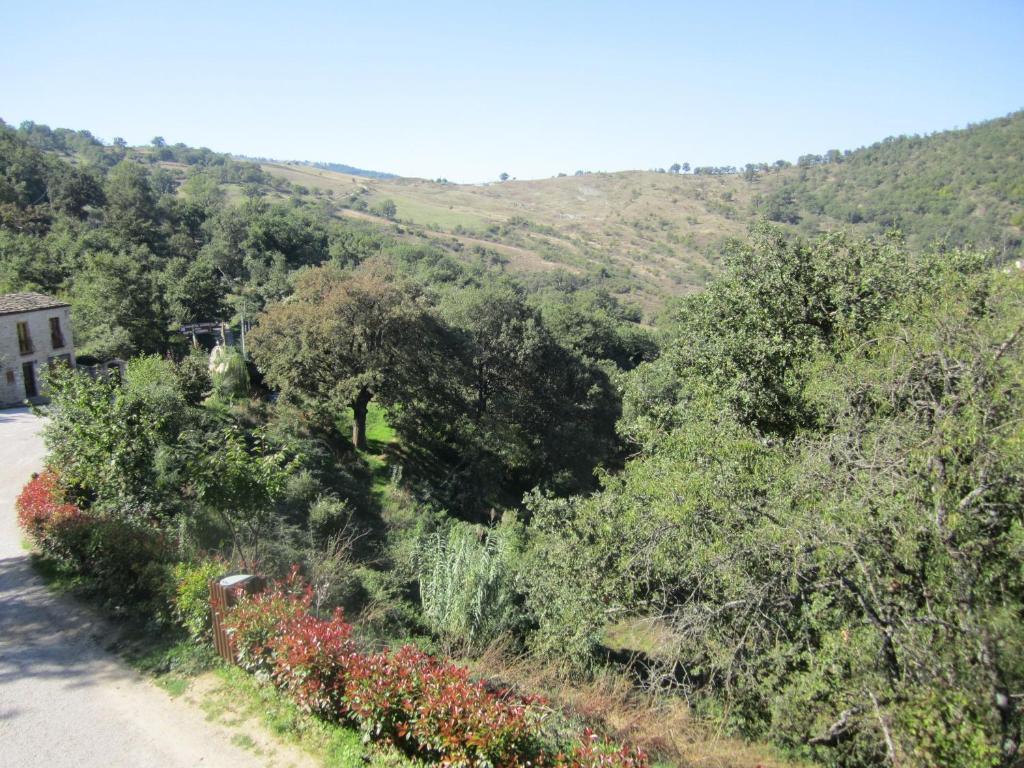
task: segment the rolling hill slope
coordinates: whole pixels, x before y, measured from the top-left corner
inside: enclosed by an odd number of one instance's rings
[[[894,227],[901,229],[913,247],[927,247],[936,242],[958,245],[968,242],[994,250],[999,260],[1021,255],[1024,220],[1024,111],[967,128],[920,137],[892,138],[852,152],[804,156],[796,166],[748,166],[746,172],[716,175],[626,171],[476,185],[464,185],[415,179],[368,179],[302,164],[265,163],[262,169],[312,193],[327,194],[341,206],[340,215],[364,217],[385,199],[394,201],[401,229],[471,247],[484,245],[508,260],[510,268],[525,271],[562,267],[574,273],[603,275],[649,309],[667,297],[697,290],[716,272],[726,240],[742,236],[757,218],[766,217],[807,235],[844,228],[863,234],[879,234]]]
[[[796,165],[783,163],[748,165],[738,173],[708,168],[685,174],[644,171],[582,173],[545,179],[471,185],[406,178],[368,178],[305,162],[252,162],[178,144],[141,147],[107,146],[88,133],[26,123],[18,131],[26,143],[51,158],[101,175],[125,157],[159,167],[158,185],[184,196],[188,180],[196,174],[221,187],[235,205],[255,195],[315,209],[328,216],[359,220],[403,239],[441,246],[455,254],[549,281],[557,270],[637,302],[650,316],[669,298],[698,290],[718,271],[727,241],[745,236],[752,223],[765,217],[804,235],[846,228],[862,235],[879,234],[897,226],[914,249],[970,243],[991,250],[998,261],[1024,256],[1024,111],[966,128],[924,136],[889,138],[860,150],[802,156]],[[0,205],[19,198],[16,185],[0,193]],[[32,227],[21,212],[11,226]]]

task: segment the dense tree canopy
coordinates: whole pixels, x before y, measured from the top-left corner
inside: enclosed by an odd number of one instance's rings
[[[1024,306],[1022,276],[985,270],[984,257],[960,253],[920,258],[893,244],[858,243],[830,237],[809,245],[792,244],[768,230],[737,252],[723,280],[680,308],[660,360],[637,368],[628,386],[623,431],[645,449],[593,497],[569,501],[534,497],[536,548],[546,567],[534,574],[533,598],[542,628],[537,647],[586,650],[598,639],[606,606],[664,624],[674,640],[661,650],[693,702],[723,712],[743,733],[771,737],[835,764],[1012,765],[1020,752],[1022,719],[1013,694],[1021,686],[1021,515]]]
[[[387,239],[364,225],[343,225],[312,206],[273,204],[263,197],[272,190],[271,181],[257,166],[182,145],[154,145],[153,151],[131,150],[118,144],[107,147],[89,135],[27,124],[16,130],[0,124],[0,291],[35,290],[68,296],[73,304],[76,330],[84,354],[125,356],[137,352],[165,352],[181,341],[174,328],[182,323],[229,320],[240,310],[253,314],[267,301],[279,299],[290,292],[289,273],[299,268],[332,260],[356,262],[379,251]],[[231,204],[224,188],[230,184],[255,186],[256,194]],[[187,164],[188,172],[156,164],[161,159]],[[77,162],[69,162],[60,155],[73,155]]]
[[[599,368],[556,342],[519,287],[501,282],[449,290],[436,306],[411,283],[380,263],[367,263],[351,273],[325,268],[302,273],[292,297],[269,308],[250,337],[253,355],[270,385],[311,414],[329,431],[340,410],[351,409],[353,446],[366,449],[366,414],[371,401],[387,407],[411,462],[429,473],[428,484],[438,500],[472,516],[498,494],[520,493],[540,482],[563,488],[587,487],[593,465],[614,455],[617,401],[606,376]]]

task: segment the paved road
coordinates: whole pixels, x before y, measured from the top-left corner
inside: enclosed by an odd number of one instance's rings
[[[190,768],[194,766],[264,767],[268,762],[231,744],[227,731],[207,722],[199,710],[179,700],[174,700],[103,650],[98,643],[105,633],[103,624],[71,600],[50,594],[30,567],[15,520],[14,501],[21,487],[42,464],[43,450],[39,421],[26,410],[0,410],[0,768]]]

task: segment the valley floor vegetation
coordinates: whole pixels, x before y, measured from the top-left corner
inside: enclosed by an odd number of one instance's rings
[[[106,598],[202,639],[208,631],[207,579],[238,568],[286,580],[296,566],[306,590],[283,585],[237,614],[244,658],[322,716],[354,723],[427,759],[486,766],[530,759],[586,765],[626,765],[646,760],[625,741],[666,762],[686,759],[668,735],[643,741],[597,716],[598,738],[568,709],[534,728],[531,690],[508,694],[509,683],[480,683],[439,658],[457,657],[485,673],[498,648],[577,686],[614,670],[653,700],[684,705],[694,719],[745,739],[772,743],[786,758],[834,766],[1016,766],[1022,759],[1024,675],[1024,273],[968,248],[909,248],[897,234],[867,239],[836,233],[807,240],[763,222],[727,247],[721,274],[702,293],[670,302],[654,329],[634,309],[586,280],[524,278],[320,215],[310,206],[268,202],[258,167],[184,148],[153,147],[192,169],[180,189],[138,158],[108,159],[111,148],[95,149],[102,172],[68,165],[5,128],[0,149],[21,158],[0,210],[1,285],[69,293],[86,353],[131,356],[123,383],[96,380],[55,366],[49,374],[48,472],[32,481],[19,503],[23,524],[48,557],[92,578]],[[238,349],[211,375],[205,353],[190,351],[173,324],[238,312],[254,323],[244,358]],[[430,741],[444,730],[417,721],[396,676],[413,686],[431,715],[471,701],[495,715],[483,726],[459,722],[447,746]],[[225,201],[217,176],[246,179],[244,200]]]

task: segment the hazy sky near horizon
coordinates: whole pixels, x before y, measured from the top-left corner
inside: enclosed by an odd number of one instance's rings
[[[137,145],[161,134],[169,141],[255,156],[332,161],[405,175],[473,182],[492,179],[504,171],[523,179],[565,172],[665,167],[676,161],[700,165],[737,165],[860,146],[889,136],[959,127],[1024,108],[1024,0],[961,2],[503,2],[248,2],[102,3],[1,1],[0,28],[5,51],[0,63],[0,118],[14,125],[24,120],[90,131],[107,142],[118,135]]]

